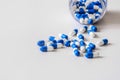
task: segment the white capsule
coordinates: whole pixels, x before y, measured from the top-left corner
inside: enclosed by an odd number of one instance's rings
[[[95,5],[94,4],[94,9],[97,10],[99,9],[99,6]]]
[[[85,53],[86,51],[86,47],[85,46],[81,46],[80,49],[81,53]]]
[[[86,0],[85,6],[87,6],[92,2],[90,0]]]
[[[63,44],[61,43],[57,43],[57,48],[63,48]]]
[[[71,38],[71,37],[75,36],[75,32],[73,31],[69,33],[69,37]]]
[[[80,18],[79,22],[82,24],[84,24],[84,19],[82,18]]]
[[[53,51],[55,49],[51,46],[47,46],[47,51]]]
[[[85,33],[86,31],[86,30],[83,26],[80,30],[80,33]]]
[[[75,43],[79,48],[80,44],[77,40]]]
[[[100,7],[98,10],[99,13],[102,13],[103,11]]]
[[[89,34],[91,38],[95,38],[96,36],[95,32],[90,32]]]
[[[76,11],[77,8],[76,5],[73,5],[72,8],[73,11]]]
[[[97,44],[99,46],[103,46],[104,44],[104,42],[102,41],[98,41]]]
[[[95,15],[93,14],[88,14],[88,18],[91,19],[95,20]]]
[[[50,42],[47,42],[46,46],[50,46],[50,44],[54,43],[52,41],[48,41]]]
[[[88,18],[85,18],[84,20],[84,24],[88,24]]]

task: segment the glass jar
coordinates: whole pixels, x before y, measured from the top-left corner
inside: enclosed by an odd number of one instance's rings
[[[75,20],[79,22],[81,24],[86,25],[93,24],[98,21],[102,19],[106,12],[107,2],[107,0],[69,0],[69,6],[71,13]]]

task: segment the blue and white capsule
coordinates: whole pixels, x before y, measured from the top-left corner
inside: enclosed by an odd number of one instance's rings
[[[69,36],[72,37],[76,36],[78,33],[78,29],[74,29],[70,34],[69,32]]]
[[[90,30],[94,32],[97,32],[97,27],[93,25],[90,25],[89,27],[89,31]]]
[[[85,33],[87,30],[88,26],[84,26],[80,29],[80,33]]]
[[[93,50],[96,49],[96,45],[94,43],[90,43],[87,45],[93,49]]]
[[[64,46],[64,40],[61,39],[57,41],[57,48],[63,48]]]
[[[84,41],[82,41],[84,40],[80,41],[80,49],[81,53],[85,53],[86,51],[86,45]]]
[[[45,46],[45,41],[43,40],[39,40],[41,41],[38,41],[37,45],[41,47],[44,46]]]
[[[84,37],[80,32],[77,36],[79,40],[84,40]]]
[[[90,30],[88,30],[88,34],[90,37],[91,38],[95,38],[96,37],[96,33],[94,31]]]
[[[64,40],[68,40],[68,35],[64,34],[59,34],[59,38]]]
[[[81,55],[80,51],[76,48],[74,48],[73,51],[73,55],[77,56],[77,57],[81,56]]]
[[[49,42],[57,43],[56,37],[52,36],[49,36],[48,40],[49,38]]]
[[[52,46],[42,46],[41,48],[40,46],[40,51],[43,52],[49,52],[54,51],[54,47]]]
[[[85,55],[86,58],[90,59],[99,57],[99,52],[86,52]]]
[[[70,47],[71,42],[72,41],[68,40],[64,42],[64,46],[69,47]]]
[[[103,46],[108,44],[108,39],[104,38],[106,39],[102,39],[102,40],[97,42],[98,47],[99,46]]]

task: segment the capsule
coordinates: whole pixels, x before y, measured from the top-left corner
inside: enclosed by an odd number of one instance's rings
[[[86,51],[86,47],[84,46],[80,46],[80,51],[83,53],[87,52]]]
[[[39,40],[41,41],[38,41],[37,45],[41,47],[41,46],[45,46],[45,41],[43,40]]]
[[[97,32],[97,27],[93,25],[90,25],[89,27],[89,31],[90,30],[94,32]]]
[[[102,40],[97,42],[98,47],[99,46],[103,46],[108,44],[108,39],[102,39]]]
[[[80,51],[76,48],[73,49],[73,54],[78,57],[81,56]]]
[[[96,36],[95,32],[91,31],[93,30],[88,30],[88,34],[90,37],[91,38],[95,38]]]
[[[80,33],[85,33],[87,30],[88,26],[84,26],[80,29]]]
[[[84,40],[84,36],[81,34],[79,34],[77,35],[78,39]]]
[[[78,29],[74,29],[70,34],[69,32],[69,36],[73,37],[73,36],[77,35],[78,31]]]
[[[64,34],[59,34],[59,38],[64,40],[68,40],[68,35]]]
[[[96,45],[92,43],[90,43],[87,45],[93,49],[97,48],[96,47]]]
[[[52,46],[42,46],[40,49],[41,52],[47,52],[54,51],[54,47]]]
[[[70,47],[71,42],[72,41],[68,40],[66,42],[65,40],[64,46],[69,47]]]
[[[86,52],[85,57],[89,59],[95,58],[99,57],[99,53],[97,52]]]

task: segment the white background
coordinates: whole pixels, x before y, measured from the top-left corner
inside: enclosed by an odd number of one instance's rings
[[[90,59],[90,60],[83,57],[77,57],[73,56],[72,49],[69,48],[56,50],[55,52],[47,53],[42,53],[39,51],[39,47],[37,45],[37,41],[43,39],[47,40],[48,36],[53,35],[57,36],[60,33],[67,33],[71,31],[74,27],[80,28],[74,20],[69,11],[68,2],[68,0],[0,0],[0,80],[74,80],[72,79],[79,80],[120,80],[120,10],[119,6],[120,1],[118,0],[109,0],[108,3],[108,11],[103,20],[101,21],[97,24],[96,25],[99,29],[98,36],[99,37],[94,40],[96,41],[102,39],[103,37],[107,37],[109,39],[110,45],[103,47],[97,49],[96,52],[99,52],[101,56],[100,58]]]

